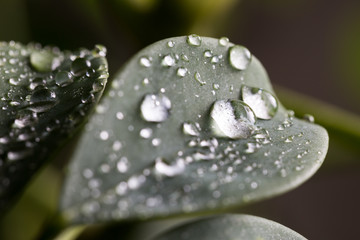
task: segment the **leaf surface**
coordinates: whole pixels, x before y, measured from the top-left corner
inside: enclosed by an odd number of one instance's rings
[[[294,188],[309,178],[320,166],[327,152],[328,138],[326,130],[315,124],[294,118],[292,111],[288,111],[278,102],[265,71],[260,63],[246,48],[232,44],[226,38],[216,39],[193,35],[186,37],[178,37],[160,41],[142,50],[131,59],[113,80],[111,88],[87,126],[69,169],[62,196],[61,208],[66,218],[72,222],[90,222],[157,217],[193,212],[200,212],[239,205],[273,196]]]
[[[0,42],[0,49],[0,172],[0,210],[5,209],[23,188],[32,176],[50,156],[74,131],[84,120],[101,95],[108,76],[107,63],[105,57],[106,49],[100,45],[91,51],[83,49],[75,52],[60,52],[57,48],[49,47],[42,48],[35,44],[25,46],[19,43],[11,42]]]

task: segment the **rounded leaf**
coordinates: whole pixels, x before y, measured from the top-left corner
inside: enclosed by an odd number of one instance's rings
[[[114,79],[111,87],[86,128],[75,153],[67,175],[61,202],[61,209],[68,220],[74,222],[108,221],[135,218],[163,217],[168,215],[192,212],[200,212],[239,205],[279,194],[297,186],[309,178],[320,166],[327,152],[328,138],[326,130],[315,124],[294,118],[293,112],[285,109],[277,100],[266,73],[259,61],[245,50],[237,52],[234,59],[230,54],[235,44],[221,40],[193,35],[162,40],[142,50],[131,59]],[[230,61],[244,61],[251,61],[241,70]],[[247,86],[251,95],[244,100],[241,92],[242,86]],[[247,55],[243,58],[238,55],[242,53]],[[257,113],[267,113],[256,117]]]

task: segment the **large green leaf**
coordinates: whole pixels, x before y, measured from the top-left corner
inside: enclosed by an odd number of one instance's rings
[[[306,240],[301,235],[286,227],[280,224],[263,218],[247,215],[221,215],[203,219],[180,226],[154,239],[159,240],[189,240],[191,239],[204,240],[249,240]]]
[[[235,46],[224,38],[220,40],[192,35],[187,37],[178,37],[158,42],[137,53],[114,79],[111,88],[87,126],[75,153],[67,175],[61,202],[61,209],[68,220],[74,222],[86,222],[157,217],[188,212],[196,212],[235,206],[276,195],[294,188],[310,177],[320,166],[327,152],[328,142],[327,132],[321,127],[312,123],[294,118],[292,111],[287,111],[276,99],[266,73],[260,62],[241,46]],[[248,105],[238,99],[243,99]]]
[[[7,207],[32,176],[49,157],[52,152],[81,124],[101,95],[108,76],[107,63],[105,57],[106,51],[103,46],[98,46],[92,51],[83,49],[75,52],[61,52],[56,48],[42,48],[38,45],[34,44],[26,46],[14,42],[6,43],[1,41],[0,46],[0,160],[0,212]]]

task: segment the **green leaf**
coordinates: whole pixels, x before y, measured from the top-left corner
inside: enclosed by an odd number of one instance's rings
[[[155,240],[184,240],[188,239],[209,240],[216,240],[220,239],[225,240],[270,240],[305,240],[304,237],[290,229],[280,224],[263,218],[247,215],[220,215],[195,221],[181,226],[167,232],[154,239]]]
[[[101,95],[108,76],[107,62],[104,56],[106,51],[104,47],[99,45],[92,51],[83,49],[75,52],[61,52],[56,48],[47,47],[43,48],[35,44],[26,46],[13,42],[0,42],[0,49],[0,171],[0,211],[4,210],[12,202],[32,176],[58,147],[65,141],[84,120]]]
[[[327,152],[328,138],[326,130],[315,124],[294,118],[292,111],[287,111],[277,100],[264,69],[258,60],[243,46],[235,46],[226,39],[201,38],[195,35],[178,37],[157,42],[136,54],[115,78],[109,91],[89,123],[80,141],[67,175],[61,202],[61,208],[65,217],[72,222],[88,222],[160,217],[176,214],[207,211],[215,209],[232,207],[276,195],[294,188],[309,178],[320,166]]]

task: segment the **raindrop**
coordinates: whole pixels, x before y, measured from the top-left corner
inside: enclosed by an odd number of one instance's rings
[[[229,42],[229,38],[225,37],[221,37],[219,40],[219,44],[222,46],[226,46]]]
[[[124,118],[124,114],[121,112],[117,112],[116,114],[116,118],[119,120],[123,120]]]
[[[201,37],[195,34],[191,34],[193,35],[189,35],[187,38],[187,43],[192,46],[200,46],[202,41]]]
[[[161,143],[161,139],[157,138],[153,138],[155,139],[152,139],[152,145],[155,147],[159,146]]]
[[[208,58],[212,57],[213,54],[211,50],[206,50],[204,53],[204,57],[207,57]]]
[[[250,51],[246,48],[242,46],[238,45],[231,47],[229,51],[229,58],[231,66],[238,70],[245,70],[248,66],[250,64],[251,58],[252,57]]]
[[[303,117],[304,120],[310,122],[310,123],[314,123],[315,121],[315,119],[313,115],[308,114],[304,114]]]
[[[55,76],[55,81],[58,86],[63,87],[68,85],[72,83],[73,81],[72,76],[69,72],[63,71],[58,72]]]
[[[74,76],[80,76],[86,73],[87,71],[91,66],[91,65],[90,61],[83,58],[77,58],[72,62],[71,67],[71,71]]]
[[[151,66],[151,58],[149,57],[143,56],[145,57],[141,57],[139,61],[140,65],[144,67],[148,67],[147,68]]]
[[[175,59],[170,55],[166,55],[162,60],[161,64],[163,65],[161,66],[167,67],[174,66],[175,64]]]
[[[44,50],[40,51],[36,51],[31,53],[30,58],[30,63],[32,67],[36,70],[40,72],[48,72],[54,69],[53,65],[54,63],[55,56],[52,52]]]
[[[29,110],[23,110],[19,112],[14,122],[13,127],[18,128],[23,128],[27,126],[32,125],[38,121],[37,114]]]
[[[99,135],[100,139],[104,141],[108,140],[109,136],[109,133],[106,131],[101,131]]]
[[[251,136],[252,131],[256,128],[254,125],[256,121],[255,115],[251,108],[243,102],[239,100],[219,100],[214,103],[210,114],[211,118],[210,120],[211,128],[214,135],[220,137],[225,137],[235,139],[247,138]]]
[[[31,94],[30,100],[30,104],[29,109],[37,113],[42,112],[44,112],[50,110],[56,103],[56,94],[48,89],[47,88],[37,87],[32,95]]]
[[[169,111],[171,108],[171,102],[165,95],[161,94],[147,94],[141,104],[140,108],[143,119],[149,122],[162,122],[166,120],[169,116]]]
[[[294,138],[294,136],[290,136],[286,138],[285,141],[286,143],[290,143],[293,142]]]
[[[185,77],[188,70],[186,69],[188,68],[181,67],[177,69],[177,76],[181,77]]]
[[[117,163],[117,168],[120,173],[124,173],[128,170],[129,166],[129,162],[127,158],[125,157],[121,157],[119,161]]]
[[[171,41],[168,41],[167,45],[169,45],[167,46],[171,48],[175,46],[175,42],[173,40],[169,40]]]
[[[144,128],[142,129],[141,129],[139,134],[142,138],[147,139],[151,137],[153,132],[154,131],[150,128]]]
[[[195,136],[199,136],[200,134],[200,129],[201,131],[199,123],[196,123],[184,122],[182,127],[183,131],[184,134],[186,135]]]
[[[246,86],[243,86],[241,89],[242,100],[251,107],[255,114],[257,118],[264,119],[270,119],[274,117],[277,111],[278,105],[276,98],[270,93],[267,91],[259,88],[255,88]]]
[[[184,172],[185,168],[185,163],[183,159],[177,159],[175,163],[174,164],[170,164],[165,161],[164,159],[160,158],[156,158],[155,163],[155,167],[154,167],[157,174],[166,176],[171,177],[178,175]]]
[[[194,75],[195,80],[200,83],[201,87],[202,86],[206,84],[206,81],[202,80],[201,76],[199,72],[196,72]]]

